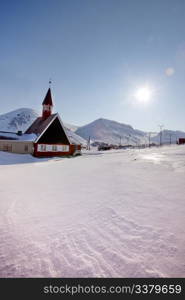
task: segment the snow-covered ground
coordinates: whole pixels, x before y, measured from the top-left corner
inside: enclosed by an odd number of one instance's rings
[[[166,147],[138,150],[122,150],[102,152],[86,152],[82,157],[57,159],[38,159],[25,155],[18,155],[0,152],[0,277],[7,277],[164,277],[185,277],[185,146]]]

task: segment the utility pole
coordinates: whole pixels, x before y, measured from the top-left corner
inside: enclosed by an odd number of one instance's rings
[[[151,134],[151,132],[149,132],[149,137],[148,135],[149,143],[149,148],[150,146]]]
[[[90,135],[89,137],[89,151],[90,149]]]
[[[120,147],[121,145],[121,139],[122,139],[120,135]]]
[[[161,125],[158,125],[160,129],[160,146],[162,146],[162,130],[164,126],[165,125],[159,124]]]
[[[129,137],[126,137],[127,141],[127,146],[129,143]]]
[[[87,150],[90,150],[90,135],[87,143]]]
[[[169,134],[170,138],[170,146],[171,144],[171,140],[172,134],[171,133]]]
[[[131,135],[129,134],[127,138],[127,142],[129,146],[130,140]]]

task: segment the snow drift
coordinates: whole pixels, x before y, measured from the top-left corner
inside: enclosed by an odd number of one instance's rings
[[[185,271],[185,208],[184,203],[185,187],[184,183],[185,167],[185,146],[172,146],[158,149],[133,150],[102,152],[86,152],[82,157],[45,160],[34,159],[27,155],[17,155],[0,152],[0,167],[0,180],[1,184],[0,193],[0,277],[7,277],[170,277],[185,277]]]

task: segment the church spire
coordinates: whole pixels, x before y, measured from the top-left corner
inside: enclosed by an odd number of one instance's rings
[[[47,119],[52,113],[53,103],[51,93],[51,89],[49,88],[45,97],[42,104],[43,106],[42,117],[43,119]]]

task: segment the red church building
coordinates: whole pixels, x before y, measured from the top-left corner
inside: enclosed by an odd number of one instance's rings
[[[45,97],[42,104],[43,107],[42,112],[42,116],[38,117],[25,132],[24,134],[19,133],[11,134],[11,136],[7,134],[0,137],[0,150],[17,153],[29,153],[37,157],[62,156],[81,154],[81,145],[72,140],[72,137],[68,135],[63,124],[61,119],[58,113],[52,114],[53,107],[53,103],[51,93],[51,89],[49,88]]]

